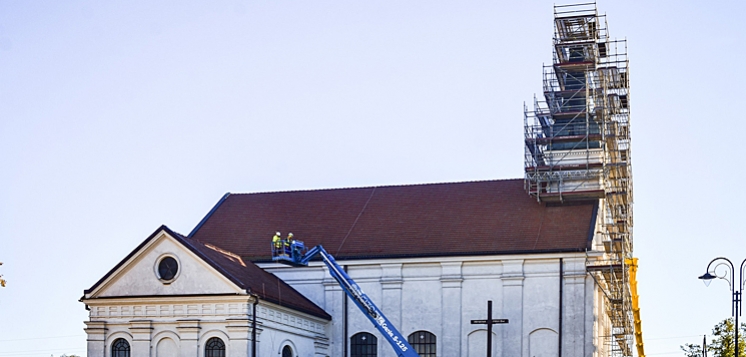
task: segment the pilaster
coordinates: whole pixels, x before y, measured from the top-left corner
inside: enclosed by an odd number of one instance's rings
[[[402,263],[397,264],[381,264],[382,274],[380,282],[382,290],[382,301],[381,308],[388,319],[395,326],[401,326],[401,311],[402,287],[403,283],[402,274]]]
[[[461,320],[462,313],[461,292],[463,279],[461,271],[462,262],[441,262],[441,276],[440,278],[442,290],[442,305],[441,312],[442,338],[439,346],[443,356],[461,356]]]
[[[396,264],[381,264],[381,277],[380,281],[382,292],[382,300],[379,307],[389,320],[393,326],[400,328],[401,324],[401,308],[402,288],[403,282],[401,273],[402,263]],[[390,348],[379,350],[380,357],[396,357],[395,351]],[[405,338],[407,334],[402,332]],[[385,340],[380,340],[387,344]]]
[[[106,322],[90,321],[85,321],[86,327],[84,330],[87,335],[87,349],[89,357],[104,357],[106,347],[105,342],[106,326]]]
[[[248,318],[230,318],[226,320],[226,327],[230,342],[230,351],[227,355],[236,356],[249,356],[251,351],[250,346],[250,342],[251,320]]]
[[[152,355],[150,349],[152,330],[153,332],[152,322],[149,320],[131,320],[129,329],[133,339],[131,349],[131,356],[137,356],[148,357]]]
[[[345,335],[344,326],[346,318],[343,303],[346,296],[342,289],[334,279],[330,277],[327,272],[327,276],[321,281],[324,286],[325,297],[324,304],[324,310],[333,317],[330,328],[332,337],[331,350],[330,356],[344,356],[344,345],[348,342],[348,337]],[[353,302],[347,302],[352,306],[348,306],[348,309],[355,309]]]
[[[502,356],[523,356],[523,287],[524,283],[523,260],[506,260],[502,262],[503,264],[503,274],[501,278],[503,286],[503,305],[501,313],[505,318],[509,319],[509,323],[495,328],[501,328],[503,331],[502,346]]]
[[[585,317],[586,301],[586,282],[587,276],[585,259],[579,258],[577,259],[565,259],[563,297],[564,302],[563,317],[563,341],[562,345],[563,355],[583,356],[585,348],[584,344],[586,337],[585,331],[586,321]]]
[[[200,320],[196,319],[186,319],[182,320],[177,320],[177,330],[179,334],[180,342],[180,357],[195,357],[199,355],[199,347],[198,343],[200,326]]]

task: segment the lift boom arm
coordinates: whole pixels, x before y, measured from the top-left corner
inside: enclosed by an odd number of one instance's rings
[[[332,277],[338,282],[345,292],[388,341],[394,349],[398,356],[403,357],[419,357],[419,355],[390,321],[385,316],[346,272],[338,265],[333,257],[320,245],[312,248],[297,261],[296,264],[306,266],[311,259],[316,255],[320,255],[327,266]]]

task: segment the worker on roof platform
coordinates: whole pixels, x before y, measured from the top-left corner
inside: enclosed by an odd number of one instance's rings
[[[279,253],[283,253],[283,241],[281,237],[281,232],[277,231],[275,234],[272,238],[272,243],[275,254],[276,255]]]
[[[287,238],[284,242],[284,254],[288,256],[291,256],[291,246],[294,241],[295,241],[293,237],[293,233],[288,233],[288,237]]]

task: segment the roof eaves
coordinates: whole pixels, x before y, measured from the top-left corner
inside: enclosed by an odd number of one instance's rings
[[[540,249],[505,251],[466,252],[447,253],[437,254],[431,254],[427,253],[419,254],[400,254],[378,255],[341,255],[335,258],[338,260],[354,260],[358,259],[365,260],[372,259],[423,258],[456,257],[461,256],[478,256],[501,255],[514,255],[537,254],[560,253],[572,253],[585,252],[587,247],[575,247],[573,248]],[[258,259],[253,260],[247,257],[241,258],[256,263],[272,263],[272,260]],[[315,258],[311,261],[320,261],[320,258]]]

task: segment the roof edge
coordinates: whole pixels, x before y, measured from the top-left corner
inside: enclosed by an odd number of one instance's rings
[[[378,256],[372,255],[360,255],[340,256],[334,258],[338,260],[364,260],[387,259],[416,258],[426,258],[478,256],[501,255],[517,255],[538,254],[561,253],[582,253],[587,251],[586,247],[576,247],[574,248],[544,249],[506,251],[474,252],[463,252],[436,254],[422,253],[424,254],[410,254],[382,255]],[[253,260],[247,257],[241,258],[254,263],[273,263],[273,260],[257,259]],[[320,258],[315,258],[311,261],[320,261]]]
[[[115,272],[120,268],[138,252],[153,239],[154,239],[160,231],[165,231],[172,236],[180,236],[169,228],[165,225],[162,225],[152,233],[141,243],[134,249],[124,258],[110,270],[90,288],[84,290],[84,296],[92,292]]]
[[[213,214],[231,194],[230,192],[227,192],[213,207],[203,218],[192,230],[186,237],[191,238]]]
[[[453,181],[435,182],[417,183],[410,183],[377,185],[355,186],[332,187],[322,188],[300,189],[281,190],[234,193],[232,195],[258,195],[284,193],[309,192],[336,191],[340,190],[369,189],[388,188],[411,187],[460,184],[483,183],[506,181],[523,181],[523,178],[506,178],[504,179],[492,179]]]

